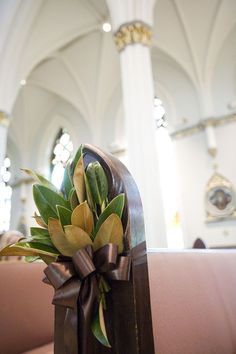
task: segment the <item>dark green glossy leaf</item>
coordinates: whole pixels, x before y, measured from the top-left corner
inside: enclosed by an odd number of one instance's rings
[[[28,174],[28,175],[34,179],[34,181],[60,194],[60,193],[56,186],[55,186],[47,179],[43,176],[37,173],[36,172],[29,169],[20,169],[23,171]]]
[[[44,186],[37,184],[36,183],[33,187],[33,195],[35,203],[44,222],[47,224],[48,222],[49,217],[57,218],[57,211],[56,206],[59,205],[70,208],[69,202],[64,199],[61,195],[55,192]]]
[[[70,192],[69,196],[69,200],[72,211],[73,210],[77,207],[78,204],[79,206],[79,203],[76,191],[74,187],[73,187]]]
[[[54,247],[51,241],[51,239],[48,230],[46,229],[36,227],[32,227],[30,228],[31,238],[27,240],[29,241],[38,242],[49,246]]]
[[[103,169],[99,162],[96,161],[89,164],[86,170],[86,177],[87,177],[91,192],[93,199],[93,201],[101,206],[103,202],[107,197],[108,193],[108,185],[107,178]]]
[[[82,151],[83,147],[82,144],[77,151],[75,156],[71,164],[71,176],[73,176],[75,168],[78,162],[82,155]]]
[[[95,227],[94,235],[96,235],[100,227],[103,223],[111,214],[115,214],[119,216],[120,219],[122,216],[125,200],[125,195],[122,193],[115,197],[107,206],[101,215],[100,215]]]
[[[17,246],[32,249],[37,250],[35,251],[40,251],[44,252],[42,253],[43,255],[45,251],[45,255],[59,255],[59,253],[57,249],[54,246],[50,246],[43,244],[40,242],[28,241],[30,242],[20,242],[15,245]],[[40,253],[39,254],[40,256]]]
[[[91,189],[85,172],[84,175],[84,179],[85,183],[86,195],[88,204],[91,210],[94,211],[95,209],[95,203],[94,203],[92,194]]]
[[[54,246],[49,235],[49,237],[45,236],[47,237],[40,235],[34,235],[36,236],[32,236],[29,240],[28,238],[28,242],[33,242],[40,243],[46,245],[47,245],[54,248]],[[57,251],[56,248],[55,251]]]
[[[37,227],[31,227],[30,230],[31,237],[32,236],[38,235],[37,236],[41,235],[42,237],[46,237],[46,236],[50,238],[50,236],[48,230],[46,229],[41,228]]]
[[[62,206],[57,205],[57,208],[58,216],[62,226],[69,225],[71,224],[71,219],[72,211]]]
[[[69,163],[68,163],[65,169],[64,174],[62,185],[62,189],[65,194],[66,198],[69,199],[70,192],[73,187],[72,179],[70,173],[70,171],[71,167]]]

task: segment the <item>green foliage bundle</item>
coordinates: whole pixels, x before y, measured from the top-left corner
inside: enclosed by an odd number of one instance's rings
[[[77,152],[73,161],[66,166],[61,192],[48,180],[42,176],[30,170],[23,170],[37,182],[33,185],[33,195],[39,214],[35,213],[34,218],[39,227],[31,227],[31,235],[29,239],[23,239],[16,243],[8,245],[0,251],[0,256],[10,255],[25,256],[27,261],[31,262],[36,260],[41,259],[47,264],[57,261],[59,256],[64,256],[71,257],[78,250],[88,245],[92,245],[94,252],[108,243],[115,243],[118,247],[118,253],[122,253],[123,249],[123,228],[121,220],[125,201],[125,194],[120,194],[110,201],[108,199],[108,184],[106,175],[101,165],[97,162],[91,162],[85,170],[84,166],[82,145]],[[105,305],[104,297],[99,303],[99,307],[97,316],[95,316],[92,326],[93,333],[102,344],[109,346],[106,334],[103,315],[103,309]],[[101,283],[98,285],[102,288],[101,295],[110,290],[104,278],[101,278]]]

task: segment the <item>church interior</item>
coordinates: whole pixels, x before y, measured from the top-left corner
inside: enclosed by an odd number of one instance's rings
[[[198,248],[229,252],[229,259],[224,261],[229,267],[236,263],[236,165],[234,166],[234,155],[236,128],[236,0],[8,0],[0,0],[0,167],[0,249],[22,237],[30,238],[30,227],[35,226],[34,214],[36,210],[32,192],[33,178],[23,170],[30,169],[44,176],[60,190],[66,165],[73,157],[81,144],[93,145],[117,158],[128,168],[137,184],[143,205],[147,250],[151,253],[157,250],[183,252]],[[204,351],[181,349],[170,345],[159,354],[234,354],[233,345],[229,349],[221,337],[217,350],[210,346]],[[236,303],[230,296],[231,308],[225,303],[224,310],[230,312],[231,329],[236,327]],[[226,283],[219,285],[219,293],[229,287],[236,290],[236,278],[222,273]],[[2,352],[0,347],[0,354],[15,354],[32,353],[27,346],[19,352],[9,349]],[[31,354],[52,354],[51,347],[43,350]],[[11,257],[2,257],[3,267],[12,262]],[[236,351],[236,335],[230,337]],[[155,354],[151,350],[136,352],[142,354]],[[177,279],[182,279],[177,270],[173,274]],[[73,354],[57,350],[55,354]],[[213,323],[216,315],[213,310],[211,316]],[[150,264],[157,262],[150,258]],[[202,258],[202,265],[208,262]]]

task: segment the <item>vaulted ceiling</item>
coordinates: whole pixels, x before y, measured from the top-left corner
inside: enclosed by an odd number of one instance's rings
[[[102,23],[110,19],[105,0],[39,0],[35,1],[5,0],[0,3],[0,28],[2,40],[0,44],[0,109],[12,112],[12,121],[9,132],[11,141],[22,151],[21,156],[26,156],[23,151],[31,151],[25,163],[34,163],[35,146],[44,151],[47,140],[51,143],[52,128],[57,133],[58,124],[66,126],[71,132],[77,142],[90,141],[108,149],[115,141],[124,142],[125,138],[122,105],[119,59],[111,34],[102,31]],[[229,103],[236,100],[236,0],[158,0],[155,7],[154,20],[152,57],[155,92],[163,101],[166,108],[169,127],[173,131],[192,125],[205,118],[227,114],[233,111]],[[23,78],[28,82],[24,87],[19,84]],[[24,140],[20,132],[24,126]]]

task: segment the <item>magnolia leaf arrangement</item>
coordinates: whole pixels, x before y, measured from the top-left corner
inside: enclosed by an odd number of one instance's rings
[[[31,262],[36,260],[41,259],[47,264],[57,261],[58,257],[64,256],[71,257],[78,250],[90,244],[95,251],[109,243],[115,243],[118,247],[118,253],[122,253],[123,249],[123,228],[121,220],[125,201],[125,194],[120,194],[110,201],[108,199],[108,184],[106,175],[101,165],[97,162],[91,162],[85,170],[84,163],[82,145],[77,152],[73,161],[66,166],[61,191],[58,190],[52,183],[42,176],[30,170],[23,170],[37,182],[33,185],[33,195],[39,214],[35,213],[34,218],[39,227],[31,227],[31,237],[7,246],[0,251],[0,256],[10,255],[25,256],[27,261]],[[92,323],[92,330],[96,338],[105,346],[109,346],[105,327],[103,310],[105,307],[104,293],[109,291],[109,286],[102,276],[99,286],[102,288],[98,311]]]

